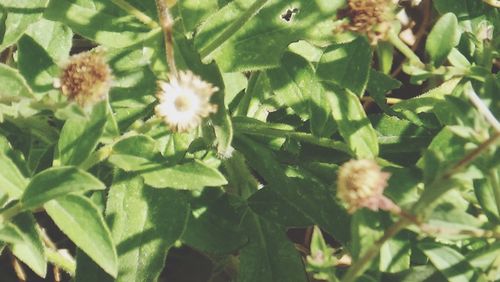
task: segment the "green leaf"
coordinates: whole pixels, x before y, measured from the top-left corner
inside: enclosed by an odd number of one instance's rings
[[[54,61],[56,63],[63,63],[67,58],[69,56],[73,41],[73,33],[69,27],[59,22],[51,21],[43,18],[30,25],[26,33],[28,35],[44,49]]]
[[[162,190],[155,189],[145,186],[141,178],[136,176],[121,173],[115,179],[109,193],[106,212],[107,217],[110,222],[113,239],[116,243],[119,256],[119,269],[117,281],[156,281],[164,265],[166,254],[173,245],[175,241],[179,239],[185,228],[189,214],[189,206],[183,194],[179,191],[166,189]]]
[[[26,213],[22,213],[12,219],[12,223],[19,232],[21,242],[13,242],[9,247],[14,255],[20,260],[30,267],[36,274],[43,278],[45,278],[47,266],[47,261],[45,257],[45,252],[41,237],[37,228],[35,218],[30,214]]]
[[[419,247],[426,255],[437,269],[451,282],[466,282],[471,281],[474,273],[472,268],[470,265],[460,253],[452,248],[434,243],[420,243]]]
[[[317,66],[317,74],[320,79],[324,81],[332,82],[341,87],[349,90],[356,94],[359,97],[363,96],[366,87],[368,82],[370,67],[372,59],[372,50],[367,40],[363,37],[358,37],[358,38],[348,43],[332,45],[326,48]]]
[[[179,2],[175,5],[174,9],[179,15],[182,20],[182,26],[184,30],[184,33],[191,31],[196,27],[201,24],[204,20],[217,11],[220,5],[218,0],[184,0]]]
[[[448,55],[454,47],[458,45],[461,36],[461,32],[458,25],[458,21],[456,16],[452,13],[446,13],[438,20],[432,29],[427,38],[425,49],[430,56],[431,61],[433,62],[436,67],[441,65],[446,59]]]
[[[244,245],[248,241],[248,237],[244,234],[240,224],[244,210],[244,202],[234,196],[227,194],[215,189],[205,189],[199,197],[194,198],[191,202],[192,213],[189,219],[186,229],[181,238],[184,243],[198,250],[210,253],[219,254],[227,254],[236,250]]]
[[[291,108],[304,119],[310,119],[311,132],[315,135],[321,137],[328,121],[332,122],[329,118],[331,114],[331,110],[328,106],[324,89],[317,79],[313,67],[305,58],[293,53],[287,52],[282,59],[280,68],[271,70],[267,72],[272,87],[275,94],[280,102]]]
[[[260,218],[256,215],[249,211],[243,220],[244,225],[250,241],[240,252],[240,264],[238,281],[245,282],[249,282],[260,281],[264,282],[285,281],[289,282],[302,281],[307,281],[303,264],[298,254],[293,245],[288,239],[282,227]]]
[[[492,179],[496,176],[494,176],[490,179],[486,179],[474,180],[474,191],[477,199],[479,203],[483,209],[483,211],[490,221],[497,224],[500,224],[500,207],[497,206],[495,199],[495,192],[492,184],[495,183],[492,181],[499,181],[496,179]],[[492,173],[497,173],[496,171]]]
[[[293,181],[287,177],[283,169],[276,159],[273,152],[259,144],[245,137],[239,137],[235,139],[235,148],[243,153],[250,167],[254,169],[268,184],[279,197],[281,203],[286,203],[285,207],[296,213],[302,214],[302,223],[308,220],[318,225],[334,236],[336,240],[345,243],[350,239],[349,231],[344,228],[339,230],[338,226],[349,226],[349,218],[345,210],[338,206],[334,201],[328,191],[314,191],[314,196],[305,194],[310,187],[311,183],[300,188],[302,183]],[[331,209],[327,217],[321,208]],[[323,197],[321,205],[318,205],[317,201],[319,197]],[[262,197],[257,196],[256,200],[262,199]]]
[[[380,271],[384,272],[393,273],[403,271],[410,269],[410,258],[411,250],[408,235],[403,232],[392,238],[382,245],[380,253],[380,262],[379,267]]]
[[[50,20],[61,22],[69,26],[74,32],[103,45],[115,48],[121,48],[129,46],[145,40],[160,33],[160,28],[151,29],[137,20],[136,18],[125,14],[114,4],[110,1],[100,1],[98,6],[92,5],[85,5],[78,2],[63,0],[50,0],[49,4],[45,12],[44,17]]]
[[[351,251],[353,257],[356,261],[364,254],[366,250],[370,248],[383,234],[384,227],[381,223],[381,215],[372,211],[365,209],[363,209],[358,211],[352,216],[351,227],[352,240]]]
[[[156,150],[154,141],[148,137],[139,135],[127,138],[117,143],[113,148],[113,152],[109,159],[111,163],[126,171],[134,171],[139,173],[144,178],[145,183],[156,188],[195,189],[200,189],[206,186],[219,186],[228,184],[224,177],[218,170],[208,166],[202,162],[197,160],[175,165],[169,165],[162,160]]]
[[[26,188],[21,198],[21,202],[24,208],[29,209],[35,208],[45,203],[46,202],[69,193],[106,189],[106,186],[96,178],[90,174],[74,167],[53,167],[39,173],[33,177],[31,181]]]
[[[59,157],[62,165],[79,165],[88,158],[95,148],[104,130],[107,120],[107,102],[102,102],[96,105],[95,105],[89,117],[85,118],[72,118],[66,121],[61,131],[58,146]]]
[[[492,9],[487,7],[482,1],[472,0],[434,0],[433,3],[436,9],[440,14],[451,13],[455,14],[460,20],[468,20],[474,18],[478,16],[483,16],[486,9]]]
[[[5,48],[14,43],[19,39],[29,26],[31,24],[37,21],[42,15],[47,4],[48,0],[3,0],[0,9],[2,25],[0,28],[1,30],[0,51],[4,50]]]
[[[22,172],[26,172],[26,169],[23,170],[22,167],[25,166],[24,162],[19,162],[22,160],[16,157],[15,151],[11,147],[7,140],[2,136],[0,136],[0,189],[7,194],[10,198],[15,199],[19,198],[28,183],[28,180]]]
[[[18,100],[24,97],[28,97],[29,98],[33,96],[33,94],[25,79],[20,75],[18,71],[4,64],[0,64],[0,85],[2,85],[0,92],[0,97],[5,98],[10,98],[14,101]]]
[[[45,92],[54,88],[53,85],[54,80],[58,75],[59,69],[45,49],[41,46],[31,37],[25,34],[18,42],[18,66],[21,73],[26,79],[34,91],[39,92]]]
[[[248,200],[249,207],[256,213],[266,219],[284,226],[295,227],[318,224],[329,232],[333,229],[332,216],[336,214],[336,224],[344,224],[348,223],[348,216],[336,199],[333,190],[320,183],[306,179],[290,178],[294,185],[293,187],[298,190],[287,197],[282,197],[279,190],[284,190],[271,185],[260,189],[251,196]]]
[[[385,113],[393,115],[397,115],[397,113],[388,106],[386,102],[386,96],[390,91],[401,87],[402,83],[398,80],[394,79],[388,75],[371,69],[367,86],[367,91],[372,98],[373,98],[375,102]]]
[[[327,97],[332,110],[332,114],[338,126],[340,133],[351,149],[359,158],[375,158],[379,152],[377,135],[366,115],[366,114],[357,96],[348,90],[342,90],[332,85],[328,85],[327,90]]]
[[[195,45],[204,59],[214,58],[223,71],[228,72],[262,69],[278,66],[281,55],[289,44],[300,39],[309,39],[316,42],[324,42],[329,40],[333,37],[332,33],[333,23],[331,17],[339,7],[343,5],[343,1],[323,0],[319,1],[299,0],[292,2],[276,0],[265,1],[261,0],[252,1],[238,0],[225,6],[206,20],[197,31],[195,39]],[[299,10],[289,22],[280,17],[289,9],[297,8]]]
[[[109,230],[105,222],[103,217],[96,206],[89,200],[83,196],[75,195],[67,195],[51,201],[43,205],[46,211],[54,222],[66,236],[88,255],[102,268],[109,274],[116,278],[118,271],[117,253]]]
[[[153,165],[145,166],[144,172],[141,172],[141,176],[145,178],[145,183],[153,187],[158,188],[190,189],[201,189],[204,187],[215,187],[227,184],[227,182],[225,178],[218,170],[208,166],[202,162],[195,160],[195,161],[177,165],[170,167],[165,167],[161,165]]]

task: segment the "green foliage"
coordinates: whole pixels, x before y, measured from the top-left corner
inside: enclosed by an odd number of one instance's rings
[[[196,281],[402,281],[495,281],[500,279],[500,239],[499,108],[500,79],[498,73],[500,16],[496,1],[470,0],[425,0],[417,9],[422,16],[414,17],[406,0],[388,13],[406,13],[415,24],[413,39],[406,24],[391,15],[377,15],[381,11],[349,11],[348,1],[334,0],[156,0],[0,0],[0,259],[1,279],[16,280],[16,274],[7,263],[12,256],[29,270],[27,280],[52,279],[53,270],[66,272],[64,279],[78,281],[182,281],[196,272]],[[99,71],[87,66],[69,69],[72,55],[98,48],[113,75],[103,83],[111,88],[100,101],[81,107],[60,87],[72,87],[73,93],[100,85]],[[337,179],[347,160],[373,160],[383,172],[351,171],[346,182]],[[357,14],[376,16],[377,27],[365,27],[370,21],[355,21]],[[173,22],[158,14],[158,4],[167,3]],[[356,202],[336,196],[346,189]],[[62,81],[62,73],[70,74],[71,81]],[[355,203],[364,207],[347,211]],[[202,271],[193,271],[202,260]]]

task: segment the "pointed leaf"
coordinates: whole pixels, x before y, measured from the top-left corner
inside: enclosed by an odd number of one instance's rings
[[[92,112],[88,118],[72,118],[66,121],[61,131],[58,147],[60,160],[62,165],[78,165],[85,161],[95,148],[104,130],[107,120],[107,102],[105,101],[95,105]]]
[[[28,185],[21,198],[21,202],[24,208],[29,209],[37,207],[46,202],[69,193],[106,189],[105,185],[92,175],[86,172],[73,167],[52,167],[35,175]]]
[[[11,243],[10,248],[13,254],[32,269],[36,274],[43,278],[46,276],[47,262],[45,256],[45,252],[41,237],[37,229],[36,222],[33,216],[27,213],[22,213],[13,218],[12,223],[20,233],[19,234],[22,241]]]
[[[96,262],[101,267],[108,273],[114,277],[118,274],[118,268],[117,255],[110,232],[101,214],[96,206],[89,200],[83,196],[73,195],[68,195],[51,201],[43,205],[46,211],[55,223],[73,242]]]

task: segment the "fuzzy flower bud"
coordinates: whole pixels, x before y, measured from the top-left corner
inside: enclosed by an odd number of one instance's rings
[[[349,213],[353,213],[360,208],[367,208],[376,211],[379,209],[386,210],[398,210],[397,206],[389,199],[382,194],[387,185],[387,181],[390,176],[388,172],[383,172],[376,162],[372,160],[362,159],[364,160],[350,160],[341,166],[338,173],[337,186],[337,197],[343,201],[347,206]]]
[[[366,35],[372,45],[376,45],[379,40],[385,40],[388,36],[391,27],[391,23],[395,17],[395,5],[393,0],[348,0],[347,7],[338,11],[337,17],[346,20],[337,28],[336,32],[341,32],[350,31]]]
[[[201,121],[212,113],[216,112],[217,106],[210,103],[210,97],[219,89],[211,84],[204,81],[200,78],[189,71],[181,71],[178,77],[172,75],[169,82],[158,81],[158,91],[156,95],[160,103],[155,108],[156,115],[161,117],[172,131],[181,132],[186,132],[200,125]]]
[[[110,89],[112,77],[110,67],[106,62],[101,51],[89,51],[73,55],[63,69],[57,85],[60,86],[62,92],[70,101],[74,101],[83,107],[91,106],[102,100],[106,99]]]

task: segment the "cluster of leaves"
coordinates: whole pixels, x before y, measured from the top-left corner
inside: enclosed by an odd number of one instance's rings
[[[156,82],[168,74],[163,37],[154,0],[0,0],[2,61],[0,71],[0,252],[10,252],[40,277],[46,277],[48,261],[73,276],[75,281],[154,281],[161,275],[169,249],[186,245],[210,258],[210,274],[201,279],[216,281],[307,281],[308,276],[335,282],[348,269],[361,269],[355,274],[365,281],[489,281],[500,279],[499,231],[500,201],[499,151],[495,146],[499,128],[486,113],[499,113],[500,76],[495,74],[493,62],[499,58],[500,11],[479,0],[434,0],[432,23],[420,59],[396,42],[382,42],[373,48],[363,36],[333,34],[337,10],[345,6],[344,0],[184,0],[170,3],[175,22],[174,53],[178,68],[189,70],[221,89],[213,99],[219,111],[196,131],[176,134],[154,118]],[[352,158],[376,159],[392,176],[385,194],[418,220],[380,242],[379,238],[399,219],[386,213],[361,210],[350,216],[335,196],[335,178],[338,165]],[[97,104],[88,113],[69,101],[53,85],[69,55],[99,45],[104,47],[115,79],[107,100]],[[39,220],[46,214],[77,248],[70,250],[75,259],[63,254],[52,241]],[[319,226],[299,251],[287,237],[289,227],[311,231],[313,225]],[[417,96],[388,106],[385,95],[401,87],[418,90]],[[404,85],[389,74],[397,65],[397,49],[409,57],[402,70],[411,78]],[[361,103],[369,97],[381,110],[368,115]],[[364,261],[373,246],[378,246],[376,260]],[[468,100],[478,96],[485,108],[476,109]],[[344,263],[341,257],[351,257],[351,262]],[[330,238],[327,245],[320,230]]]

